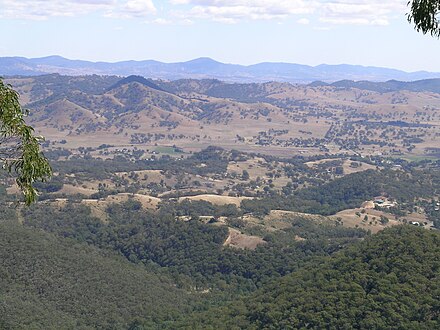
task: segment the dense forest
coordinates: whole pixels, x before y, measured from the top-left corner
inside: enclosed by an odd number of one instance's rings
[[[145,325],[152,325],[173,315],[177,316],[188,310],[190,304],[196,302],[198,297],[188,292],[176,288],[170,278],[129,262],[116,254],[83,244],[79,244],[72,240],[59,238],[41,231],[32,230],[9,221],[0,223],[0,258],[2,265],[0,272],[0,329],[88,329],[97,328],[116,329],[127,328],[138,318],[142,319]]]
[[[183,327],[206,329],[230,329],[234,328],[253,329],[436,329],[440,327],[440,234],[410,227],[397,227],[382,232],[329,257],[310,262],[300,270],[273,282],[247,297],[222,308],[199,313],[182,323]]]
[[[267,233],[265,237],[269,243],[252,251],[238,251],[222,247],[227,237],[227,227],[204,224],[196,220],[186,222],[175,220],[174,214],[181,212],[178,205],[173,209],[167,208],[156,214],[145,212],[138,202],[130,201],[123,204],[113,204],[108,208],[109,220],[105,223],[91,216],[89,208],[73,204],[57,209],[46,206],[35,207],[25,210],[20,214],[26,227],[38,228],[65,238],[71,238],[103,249],[117,252],[133,263],[164,268],[178,280],[182,287],[196,286],[205,289],[228,290],[232,289],[251,290],[273,277],[279,277],[296,270],[303,262],[311,257],[328,255],[353,241],[366,236],[366,231],[335,226],[314,224],[301,219],[292,220],[294,226],[279,233]],[[294,238],[299,234],[309,239],[297,243]],[[185,203],[181,209],[186,210]]]
[[[268,233],[266,244],[254,250],[239,250],[223,246],[226,235],[225,227],[193,221],[175,221],[171,213],[164,211],[157,214],[145,212],[137,202],[110,205],[111,216],[106,224],[94,218],[87,207],[73,203],[57,209],[42,205],[3,214],[0,223],[0,238],[2,267],[0,281],[2,328],[148,329],[152,328],[231,329],[235,328],[300,329],[344,328],[357,329],[434,329],[440,325],[439,305],[440,271],[440,237],[438,233],[410,226],[399,226],[372,236],[359,229],[350,229],[303,219],[291,219],[292,226],[277,233]],[[307,239],[302,241],[294,240],[299,235]]]

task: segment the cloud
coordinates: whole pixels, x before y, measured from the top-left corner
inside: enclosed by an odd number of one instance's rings
[[[52,17],[73,17],[86,15],[94,13],[98,13],[103,16],[112,17],[119,17],[128,18],[141,17],[156,13],[156,9],[152,0],[48,0],[0,0],[0,18],[17,19],[26,19],[43,20]]]
[[[143,17],[149,14],[156,14],[156,9],[152,1],[153,0],[127,0],[129,1],[124,1],[118,5],[113,9],[111,11],[107,16],[112,17],[126,18],[137,17]]]
[[[324,4],[321,11],[320,21],[325,23],[336,24],[365,25],[388,25],[390,20],[396,15],[403,14],[405,13],[405,2],[394,0],[380,1],[376,0],[364,1],[353,1],[331,1]]]
[[[306,25],[310,24],[310,20],[306,18],[302,18],[298,20],[297,19],[297,23],[302,25]]]
[[[146,23],[150,23],[160,25],[192,25],[194,22],[188,19],[176,20],[171,20],[163,18],[157,18],[155,19],[150,21],[146,21]]]
[[[403,16],[406,11],[406,0],[400,0],[0,0],[0,18],[25,19],[43,20],[52,17],[74,17],[95,14],[112,18],[145,18],[158,12],[154,3],[169,2],[166,6],[160,6],[160,16],[155,23],[159,24],[185,22],[189,24],[197,20],[207,20],[230,24],[238,23],[243,21],[270,20],[279,22],[290,20],[295,21],[299,24],[307,24],[311,21],[317,21],[327,25],[345,24],[350,25],[388,25],[392,19],[398,15]]]
[[[178,13],[181,17],[193,19],[204,19],[227,23],[237,23],[241,21],[260,20],[279,20],[288,19],[300,15],[305,15],[317,17],[321,22],[329,24],[341,24],[382,25],[387,25],[391,19],[397,15],[404,15],[406,2],[402,0],[309,0],[190,0],[169,0],[170,3],[181,9]],[[296,21],[300,24],[306,24],[310,22],[309,18],[303,17]]]
[[[172,23],[172,22],[173,21],[162,18],[157,18],[150,22],[161,25],[168,25]]]
[[[291,15],[306,14],[311,14],[315,9],[308,4],[315,1],[293,0],[256,0],[252,1],[240,0],[171,0],[171,3],[177,5],[190,5],[189,10],[180,12],[180,15],[194,19],[208,19],[220,22],[231,23],[236,23],[242,20],[262,20],[285,19]]]

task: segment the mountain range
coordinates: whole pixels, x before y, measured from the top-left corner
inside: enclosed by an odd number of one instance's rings
[[[112,63],[106,62],[96,62],[66,59],[60,56],[49,56],[40,58],[8,57],[0,57],[0,76],[32,76],[53,73],[57,73],[65,75],[87,75],[91,74],[104,75],[117,75],[121,76],[138,75],[155,79],[162,79],[171,80],[192,78],[197,79],[212,78],[230,82],[260,82],[275,81],[297,83],[309,83],[315,81],[330,83],[340,80],[364,80],[380,82],[380,81],[395,80],[410,81],[423,79],[440,78],[440,73],[422,71],[412,72],[407,72],[395,69],[344,64],[338,65],[331,65],[323,64],[316,66],[286,63],[273,63],[267,62],[246,66],[242,65],[221,63],[210,58],[199,58],[185,62],[167,63],[152,60],[138,61],[124,61]]]

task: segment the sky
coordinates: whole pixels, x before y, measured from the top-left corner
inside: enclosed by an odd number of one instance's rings
[[[113,62],[127,60],[143,60],[152,59],[165,62],[180,62],[202,57],[210,57],[221,62],[248,65],[263,62],[285,62],[311,65],[328,64],[352,64],[387,67],[411,71],[422,70],[440,72],[440,40],[416,32],[406,19],[407,0],[75,0],[0,0],[0,29],[3,33],[0,45],[0,57],[8,56],[39,57],[58,55],[72,59]]]

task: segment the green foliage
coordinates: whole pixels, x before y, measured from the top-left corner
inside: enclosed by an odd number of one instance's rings
[[[0,259],[2,263],[0,270],[0,329],[126,329],[137,319],[141,318],[145,325],[166,324],[166,319],[174,318],[188,310],[190,305],[199,300],[196,296],[188,292],[177,289],[168,277],[156,274],[144,267],[136,266],[119,256],[67,239],[61,239],[47,233],[26,228],[10,221],[0,223]]]
[[[48,206],[35,206],[22,212],[25,225],[51,232],[63,237],[73,238],[102,248],[119,252],[131,262],[160,267],[175,277],[179,284],[185,287],[194,286],[224,290],[228,288],[249,291],[274,277],[278,277],[293,271],[306,260],[314,256],[330,254],[344,246],[354,238],[363,237],[366,233],[360,230],[345,229],[341,227],[323,227],[317,224],[299,224],[292,229],[273,236],[272,242],[253,250],[236,250],[222,246],[228,235],[226,227],[207,224],[192,220],[187,222],[176,220],[175,215],[193,212],[185,203],[181,209],[162,210],[158,213],[146,213],[136,201],[130,201],[124,204],[112,204],[108,210],[109,218],[106,224],[91,216],[89,207],[71,204],[59,209]],[[295,242],[295,236],[299,233],[310,239],[303,242]]]
[[[413,202],[417,198],[427,198],[437,194],[440,188],[440,172],[437,167],[427,170],[410,169],[408,172],[387,170],[380,171],[374,170],[369,170],[348,175],[330,182],[301,189],[296,191],[289,196],[285,196],[274,194],[259,200],[244,200],[241,205],[244,212],[253,212],[257,214],[267,214],[270,210],[279,209],[325,215],[330,215],[342,210],[358,207],[366,200],[370,200],[377,196],[384,194],[388,195],[401,203]]]
[[[196,329],[216,328],[267,329],[438,329],[440,325],[440,245],[440,234],[407,226],[401,226],[392,229],[388,229],[354,246],[348,248],[322,262],[314,261],[302,269],[264,287],[251,296],[226,307],[196,314],[182,325]]]
[[[40,142],[44,139],[39,136],[35,136],[33,128],[25,123],[25,113],[19,103],[18,93],[13,90],[11,86],[6,84],[0,79],[0,145],[2,145],[0,152],[0,159],[3,163],[5,168],[10,172],[14,172],[17,176],[16,182],[24,194],[26,204],[30,204],[36,200],[37,196],[37,192],[33,185],[36,180],[44,180],[51,176],[51,169],[47,160],[40,151]]]
[[[440,0],[412,0],[407,2],[410,7],[410,12],[407,16],[409,22],[414,24],[416,30],[425,34],[430,34],[436,37],[440,37],[439,19],[440,7]]]
[[[190,157],[185,159],[178,159],[167,156],[152,160],[141,160],[131,161],[122,156],[104,160],[91,158],[75,158],[64,161],[59,161],[53,162],[54,170],[63,174],[67,173],[72,174],[82,173],[93,179],[101,179],[108,178],[113,172],[127,172],[141,170],[158,170],[167,171],[171,173],[186,173],[203,175],[226,172],[228,162],[227,158],[223,155],[223,149],[215,147],[209,147],[194,154]]]

